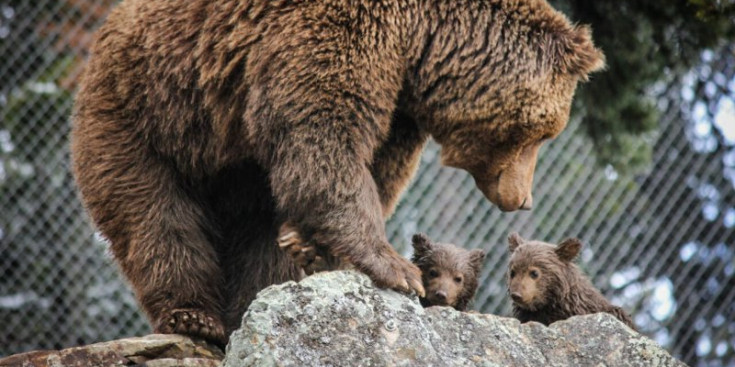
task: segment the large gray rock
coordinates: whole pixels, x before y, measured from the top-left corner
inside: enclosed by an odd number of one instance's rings
[[[196,341],[182,335],[171,335],[153,334],[143,337],[133,337],[60,350],[34,351],[15,355],[0,359],[0,366],[27,367],[54,367],[123,366],[144,365],[150,367],[218,367],[223,356],[220,349],[203,341]]]
[[[245,315],[241,328],[232,335],[223,363],[223,367],[258,366],[597,366],[684,366],[654,342],[628,328],[612,316],[601,314],[572,318],[548,327],[535,323],[521,324],[514,319],[482,314],[458,312],[450,308],[436,307],[423,310],[416,298],[375,288],[367,276],[351,271],[319,273],[298,283],[290,282],[263,290]]]

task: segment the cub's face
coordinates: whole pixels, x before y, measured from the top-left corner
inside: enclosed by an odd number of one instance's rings
[[[547,303],[548,275],[539,267],[532,264],[515,264],[511,262],[508,273],[508,291],[514,304],[523,309],[534,311]]]
[[[445,117],[460,122],[452,124],[454,130],[445,132],[435,139],[442,145],[442,164],[467,170],[474,178],[477,186],[488,199],[504,211],[514,211],[520,209],[531,209],[533,204],[532,183],[539,150],[545,142],[556,137],[566,127],[577,77],[550,75],[544,80],[539,80],[519,88],[504,91],[486,100],[481,100],[464,107],[462,112],[457,111],[451,116]]]
[[[466,304],[476,291],[477,285],[477,278],[486,254],[481,250],[467,250],[448,244],[433,243],[426,237],[422,235],[417,235],[413,237],[414,254],[413,261],[421,270],[423,283],[426,293],[425,299],[431,305],[456,307],[461,303]]]
[[[454,269],[442,268],[435,266],[426,269],[422,269],[423,281],[426,292],[426,298],[432,305],[447,306],[454,306],[456,303],[464,287],[464,274]]]
[[[514,304],[519,308],[531,311],[535,311],[550,303],[552,297],[556,297],[564,282],[564,268],[570,264],[579,253],[582,245],[577,239],[572,238],[564,240],[557,246],[537,241],[525,241],[516,233],[512,233],[509,237],[509,248],[511,252],[511,257],[507,274],[507,280],[508,292]]]

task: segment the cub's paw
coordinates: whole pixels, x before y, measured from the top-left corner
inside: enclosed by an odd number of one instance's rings
[[[227,345],[227,339],[224,326],[219,317],[215,317],[205,311],[198,309],[186,309],[175,309],[167,313],[160,318],[155,328],[155,332],[167,334],[181,334],[189,336],[201,338],[221,346]]]
[[[298,267],[302,268],[307,275],[326,270],[330,270],[330,264],[327,259],[328,257],[324,250],[320,248],[312,242],[304,241],[296,227],[287,222],[283,224],[279,230],[277,241],[278,246],[287,254]]]
[[[407,293],[415,292],[419,297],[425,297],[425,292],[421,277],[421,272],[414,264],[402,257],[390,247],[390,251],[386,251],[382,253],[364,256],[360,259],[352,259],[352,261],[358,269],[367,274],[377,286],[384,288],[388,288]]]

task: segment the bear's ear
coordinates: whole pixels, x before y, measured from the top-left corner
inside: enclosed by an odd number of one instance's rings
[[[473,269],[477,272],[482,268],[484,260],[486,256],[486,254],[483,250],[479,249],[475,249],[470,252],[469,259],[470,264]]]
[[[577,25],[555,32],[551,35],[552,39],[547,46],[548,48],[547,53],[556,69],[564,73],[576,76],[584,81],[588,81],[588,74],[597,71],[602,70],[605,66],[605,57],[601,50],[597,49],[592,42],[590,27],[585,25]]]
[[[433,244],[429,238],[423,233],[419,233],[412,236],[412,243],[414,250],[415,254],[423,254],[428,252],[433,249]]]
[[[513,253],[524,241],[522,237],[516,232],[512,232],[508,237],[509,247],[510,252]]]
[[[574,260],[580,252],[582,245],[581,241],[575,238],[568,238],[563,241],[558,245],[554,251],[561,260],[567,262]]]

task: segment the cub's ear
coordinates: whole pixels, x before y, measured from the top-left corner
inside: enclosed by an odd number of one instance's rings
[[[512,232],[508,237],[509,247],[510,252],[513,253],[519,246],[523,244],[524,241],[522,237],[516,232]]]
[[[470,252],[469,259],[471,267],[477,272],[482,268],[484,260],[486,256],[486,254],[483,250],[479,249],[475,249]]]
[[[421,254],[429,252],[433,249],[433,244],[429,238],[423,233],[419,233],[412,236],[412,243],[414,250],[415,254]]]
[[[573,260],[577,257],[580,252],[582,245],[581,241],[575,238],[568,238],[561,242],[554,251],[559,258],[563,261],[568,262]]]
[[[557,30],[550,35],[551,39],[547,46],[546,54],[552,59],[550,61],[559,71],[579,77],[582,81],[587,81],[589,73],[601,70],[605,67],[605,57],[601,50],[595,47],[592,41],[590,27],[585,25],[572,25]]]

